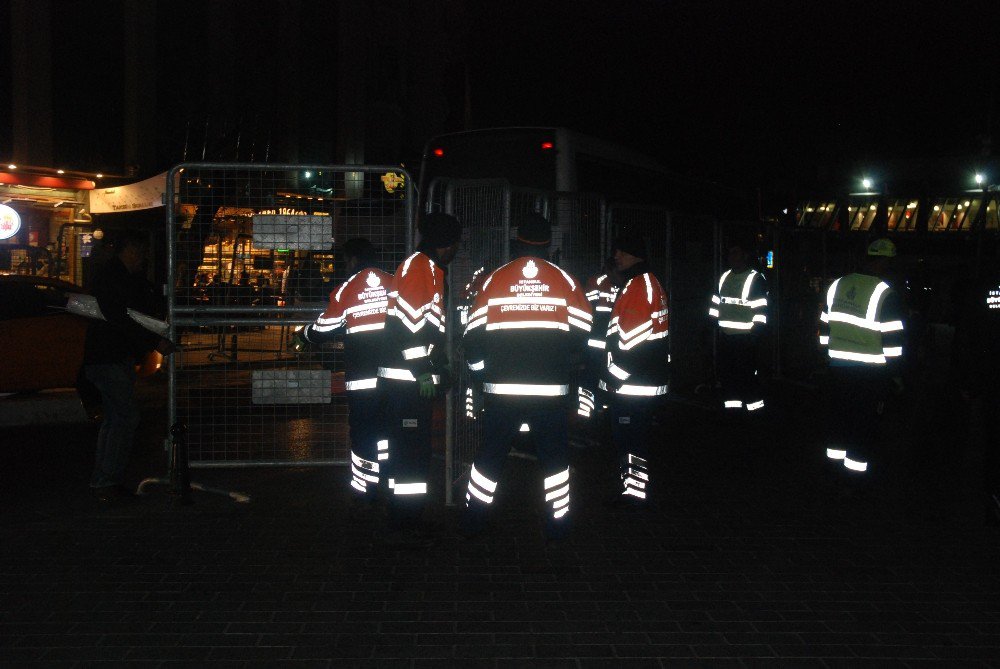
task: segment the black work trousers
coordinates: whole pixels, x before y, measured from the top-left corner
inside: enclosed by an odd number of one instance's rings
[[[992,383],[981,389],[972,400],[970,410],[970,435],[975,449],[982,449],[983,457],[983,487],[986,494],[1000,496],[1000,383],[995,378]]]
[[[871,470],[873,463],[885,449],[881,448],[883,416],[891,382],[884,369],[858,365],[854,366],[830,366],[826,398],[826,447],[829,452],[846,451],[845,462],[864,463],[866,472]],[[883,460],[875,464],[885,464]]]
[[[383,395],[375,388],[347,392],[349,434],[351,445],[351,485],[355,493],[372,499],[379,488],[387,483],[386,477],[388,466],[388,451],[383,426]]]
[[[751,412],[763,408],[763,394],[757,371],[758,338],[753,335],[730,335],[719,332],[717,340],[716,357],[716,373],[721,389],[724,408],[738,413]]]
[[[619,464],[619,474],[621,481],[621,494],[641,503],[646,501],[650,482],[648,460],[653,441],[656,437],[653,433],[652,421],[654,412],[662,403],[662,397],[637,396],[614,394],[611,400],[612,435]]]
[[[473,530],[481,528],[492,504],[512,442],[524,424],[528,425],[544,478],[542,488],[538,491],[544,498],[546,506],[545,534],[551,538],[560,538],[569,528],[568,401],[564,398],[520,398],[516,399],[487,395],[482,419],[483,439],[474,459],[467,496],[466,525]]]
[[[380,378],[378,383],[384,404],[384,428],[388,439],[389,484],[392,494],[390,506],[390,524],[395,527],[404,527],[418,522],[426,504],[428,484],[428,472],[432,451],[431,437],[432,429],[433,400],[420,397],[417,382]]]

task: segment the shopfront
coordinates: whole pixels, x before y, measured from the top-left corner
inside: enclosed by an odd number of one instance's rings
[[[86,253],[86,242],[81,239],[80,234],[92,234],[91,219],[87,211],[88,193],[96,186],[94,181],[24,171],[9,165],[6,171],[0,171],[0,274],[14,274],[55,277],[79,283],[81,253]]]

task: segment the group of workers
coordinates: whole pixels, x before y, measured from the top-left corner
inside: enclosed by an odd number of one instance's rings
[[[526,424],[533,437],[542,473],[546,539],[557,543],[569,530],[571,511],[568,423],[571,407],[585,418],[606,406],[619,465],[616,507],[648,509],[651,480],[650,458],[656,458],[655,412],[669,390],[668,295],[650,268],[643,237],[626,233],[614,240],[612,262],[585,285],[547,259],[552,227],[540,214],[529,214],[518,221],[516,238],[511,241],[511,261],[491,273],[481,272],[467,288],[462,318],[461,359],[468,369],[466,416],[482,422],[482,439],[470,468],[459,532],[467,538],[484,533],[512,442]],[[383,490],[389,493],[388,542],[411,546],[431,543],[421,517],[428,493],[433,401],[459,378],[446,352],[447,317],[444,269],[455,256],[462,238],[462,224],[449,214],[435,213],[422,217],[419,247],[390,274],[376,268],[376,251],[366,239],[351,239],[342,246],[350,277],[331,294],[326,312],[300,332],[301,343],[320,343],[343,334],[351,452],[351,480],[357,506],[372,505]],[[899,297],[884,279],[887,261],[897,254],[891,241],[880,238],[869,245],[863,270],[840,277],[829,286],[820,319],[819,342],[829,357],[829,392],[826,455],[852,477],[866,476],[876,454],[879,422],[886,399],[901,388],[899,364],[903,354],[904,319]],[[752,421],[766,405],[756,362],[760,339],[767,326],[768,293],[763,275],[750,266],[750,244],[732,243],[728,251],[729,268],[720,276],[708,312],[716,328],[716,371],[722,411]]]

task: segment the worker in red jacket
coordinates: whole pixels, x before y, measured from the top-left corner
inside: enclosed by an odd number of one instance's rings
[[[542,494],[546,504],[545,537],[556,542],[568,531],[570,504],[570,474],[568,460],[568,414],[576,400],[577,374],[592,326],[592,313],[578,281],[546,259],[551,238],[550,225],[541,215],[533,214],[520,222],[511,253],[517,258],[490,274],[472,306],[464,339],[467,366],[482,386],[484,405],[481,443],[470,472],[465,512],[459,531],[469,538],[482,532],[497,489],[510,444],[523,425],[527,425],[534,440],[544,477]]]
[[[426,542],[420,520],[427,496],[427,477],[431,454],[431,424],[434,399],[448,380],[445,340],[445,268],[455,256],[463,233],[460,222],[450,214],[436,213],[425,216],[420,226],[421,237],[417,250],[398,266],[389,288],[386,324],[383,342],[383,361],[378,370],[379,384],[385,405],[385,425],[388,435],[391,470],[389,485],[392,490],[388,543],[414,544]]]
[[[359,501],[373,502],[382,481],[383,471],[389,456],[387,442],[380,434],[380,400],[376,386],[387,307],[387,290],[393,277],[376,266],[376,251],[368,239],[356,238],[345,241],[342,250],[349,278],[330,294],[327,309],[315,322],[305,327],[299,334],[304,342],[321,343],[342,335],[344,343],[345,384],[349,414],[348,422],[351,445],[351,486]]]
[[[618,505],[646,507],[649,497],[650,472],[648,460],[655,437],[651,429],[654,413],[668,391],[668,365],[669,359],[667,295],[646,261],[645,241],[638,235],[622,235],[614,243],[613,258],[624,283],[615,301],[605,339],[606,369],[598,388],[611,392],[611,408],[612,434],[618,457],[621,483],[620,494],[614,501]]]

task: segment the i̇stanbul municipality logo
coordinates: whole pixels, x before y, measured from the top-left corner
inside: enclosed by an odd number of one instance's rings
[[[380,285],[380,280],[374,272],[370,272],[366,280],[367,285],[372,288],[374,288]]]
[[[523,276],[528,279],[533,279],[537,276],[538,272],[538,268],[533,260],[528,260],[522,271]]]

